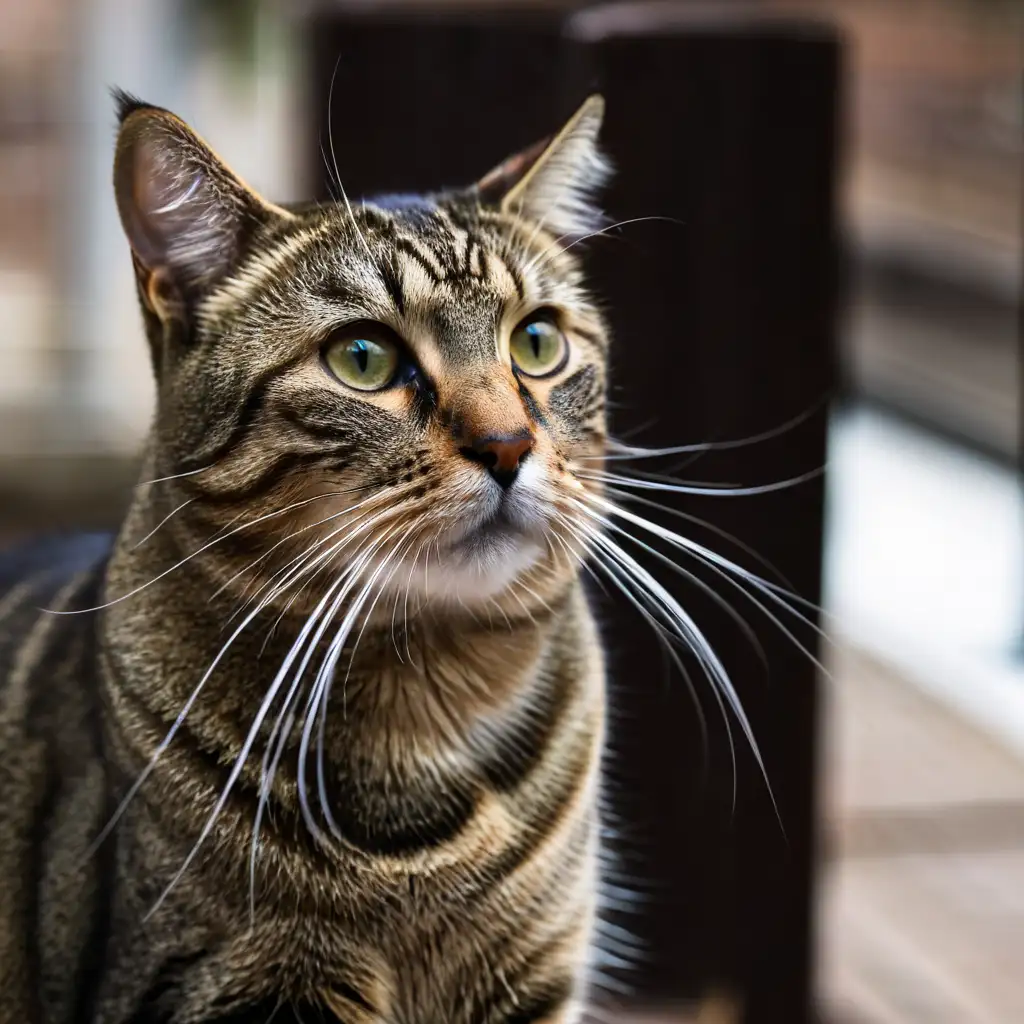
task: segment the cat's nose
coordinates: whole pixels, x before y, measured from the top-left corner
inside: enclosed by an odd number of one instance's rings
[[[530,432],[525,430],[514,434],[494,434],[472,439],[468,445],[463,445],[459,450],[463,456],[484,466],[496,482],[503,488],[508,489],[516,479],[520,467],[533,449],[534,437]]]

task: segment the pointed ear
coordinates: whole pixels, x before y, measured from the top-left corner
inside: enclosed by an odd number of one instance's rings
[[[478,182],[477,189],[484,202],[499,206],[502,211],[515,214],[543,225],[550,232],[561,237],[580,237],[601,227],[604,215],[595,204],[595,193],[605,184],[611,173],[610,164],[598,147],[598,138],[604,114],[604,99],[598,95],[591,95],[556,136],[542,141],[507,159]]]
[[[115,93],[120,121],[114,168],[115,196],[122,224],[132,250],[145,301],[161,316],[175,312],[177,306],[192,302],[230,271],[240,256],[253,230],[275,218],[289,218],[293,215],[263,200],[243,183],[186,124],[170,112],[143,103],[123,93]]]

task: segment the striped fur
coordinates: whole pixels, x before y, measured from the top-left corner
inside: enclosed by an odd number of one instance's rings
[[[552,143],[504,164],[475,187],[440,195],[283,209],[258,198],[176,116],[123,97],[114,186],[132,253],[158,388],[143,477],[118,537],[59,542],[7,556],[0,573],[0,1021],[144,1024],[334,1020],[348,1024],[567,1024],[578,1019],[591,963],[600,878],[599,795],[605,708],[602,649],[580,582],[580,538],[561,527],[576,494],[601,486],[578,478],[573,467],[604,452],[607,331],[564,234],[582,235],[595,222],[588,196],[605,168],[594,145],[602,108],[593,99]],[[321,360],[325,338],[350,321],[379,321],[401,338],[410,375],[383,392],[354,392],[332,377]],[[551,378],[527,378],[510,363],[509,334],[526,315],[549,309],[570,345],[568,364]],[[467,437],[529,435],[533,448],[506,495],[466,453]]]

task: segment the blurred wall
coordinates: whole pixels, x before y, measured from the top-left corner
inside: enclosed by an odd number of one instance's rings
[[[148,423],[153,395],[127,247],[120,229],[110,182],[115,123],[109,87],[119,86],[185,116],[256,187],[283,201],[294,198],[292,55],[287,21],[269,6],[260,11],[251,53],[228,50],[185,0],[43,0],[29,5],[9,0],[0,5],[0,83],[0,314],[10,327],[4,334],[6,372],[0,385],[0,455],[133,453]]]

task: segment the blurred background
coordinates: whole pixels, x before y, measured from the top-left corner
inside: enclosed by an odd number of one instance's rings
[[[329,126],[348,190],[448,184],[430,175],[464,173],[409,157],[410,182],[390,154],[427,146],[446,109],[416,125],[358,114],[414,72],[435,85],[445,64],[485,64],[484,49],[514,28],[531,48],[502,71],[529,116],[467,130],[467,152],[489,152],[476,174],[560,121],[603,72],[579,69],[579,47],[600,37],[606,78],[626,81],[609,38],[693,35],[695,66],[716,68],[715,34],[744,37],[728,88],[752,68],[784,77],[795,95],[831,89],[807,146],[777,93],[764,91],[763,119],[793,155],[793,175],[817,160],[822,199],[806,216],[822,221],[813,245],[835,245],[840,273],[808,287],[807,302],[824,317],[812,332],[821,368],[800,401],[828,400],[825,500],[807,509],[811,599],[822,579],[829,673],[805,708],[815,735],[793,734],[806,747],[808,840],[814,868],[799,869],[812,907],[801,964],[822,1021],[846,1024],[1009,1024],[1024,1020],[1024,520],[1019,483],[1022,431],[1021,321],[1024,100],[1021,71],[1024,6],[1011,0],[767,0],[758,3],[622,4],[598,12],[551,0],[347,4],[325,0],[0,0],[0,542],[53,528],[116,526],[134,477],[134,457],[152,412],[152,386],[130,267],[109,184],[115,118],[107,89],[115,83],[186,117],[259,191],[283,201],[328,194],[319,146]],[[622,1013],[686,998],[707,985],[739,985],[745,969],[673,967],[689,946],[667,941],[653,952],[663,966],[617,1000]],[[733,388],[784,386],[798,366],[747,361],[741,345],[729,370]],[[792,239],[777,233],[781,263],[809,231],[780,162],[760,203],[796,210]],[[608,89],[610,117],[635,118],[639,152],[675,129],[633,110],[630,84]],[[759,56],[761,41],[782,38],[838,56],[835,78],[812,61]],[[762,112],[757,90],[747,90],[743,118],[719,118],[740,153]],[[568,85],[550,92],[544,82],[563,50],[543,50],[553,38],[574,40]],[[620,245],[601,252],[600,279],[615,282],[634,252]],[[438,25],[462,26],[475,25],[432,64],[421,52],[439,43]],[[716,437],[729,435],[734,422],[710,405],[697,422]],[[713,107],[719,94],[686,85],[691,64],[679,61],[679,92]],[[787,940],[762,918],[751,956]],[[643,377],[625,370],[624,405],[643,402]],[[650,802],[652,772],[669,770],[675,751],[661,748],[641,787]],[[712,234],[740,238],[728,201]],[[750,1011],[749,1020],[795,1024],[806,1018]],[[687,443],[703,437],[640,434],[637,442]],[[676,236],[663,229],[650,245],[671,258]],[[696,843],[674,796],[664,811]],[[326,110],[330,79],[340,68],[334,113]],[[704,200],[699,177],[685,209],[700,210]],[[610,146],[628,179],[630,157]],[[703,265],[691,252],[681,269]]]

